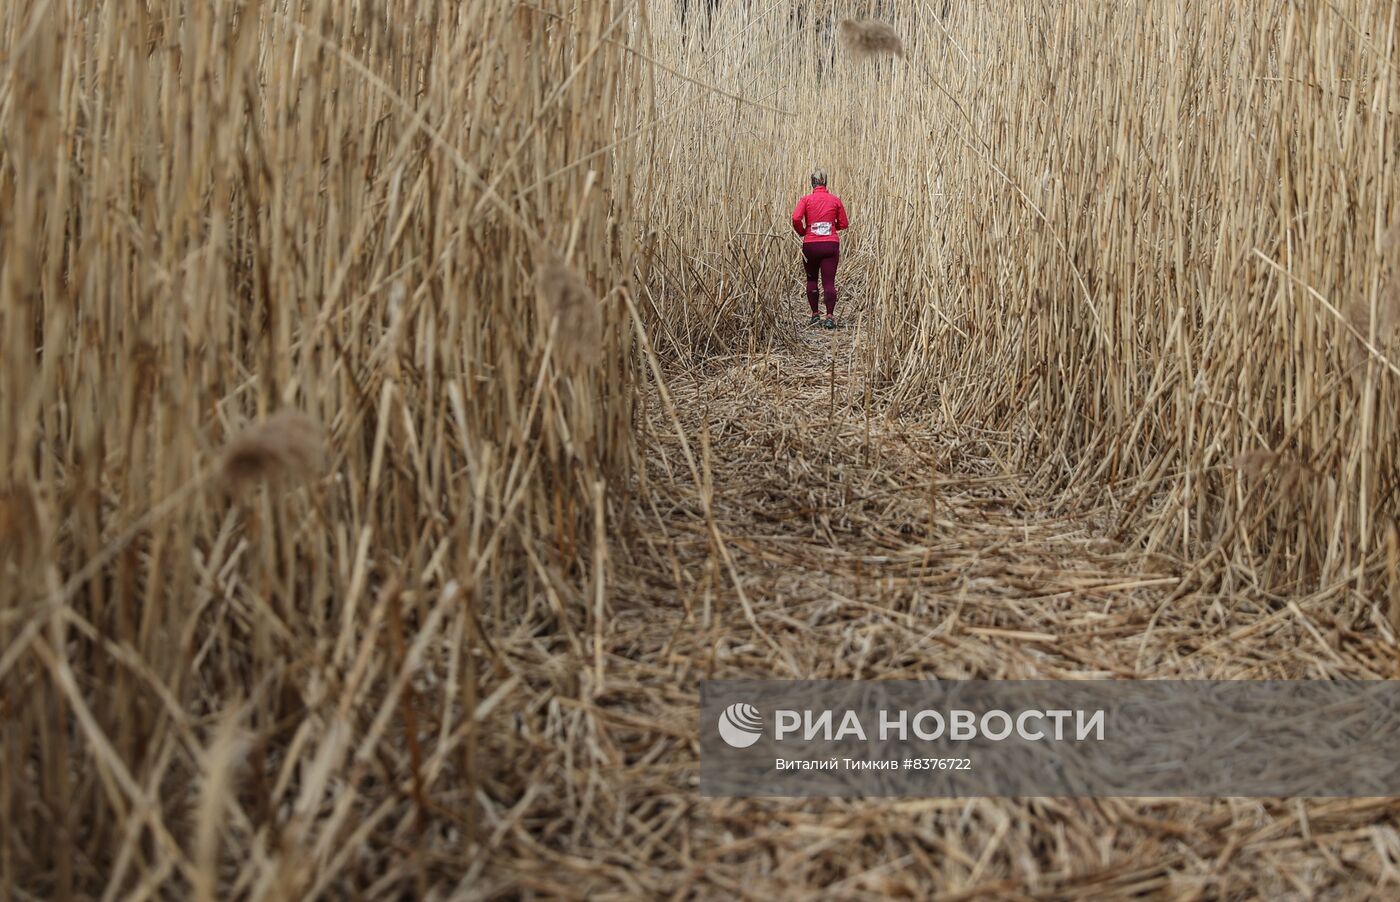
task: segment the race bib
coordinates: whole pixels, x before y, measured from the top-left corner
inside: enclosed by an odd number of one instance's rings
[[[813,224],[811,230],[814,235],[821,236],[830,236],[833,231],[833,223],[829,222],[819,222]]]

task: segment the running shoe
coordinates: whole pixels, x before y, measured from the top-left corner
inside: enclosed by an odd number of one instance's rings
[[[828,329],[836,329],[836,323],[833,317],[827,317],[823,326]]]
[[[812,326],[819,325],[821,322],[821,316],[813,314],[809,321],[809,325]]]

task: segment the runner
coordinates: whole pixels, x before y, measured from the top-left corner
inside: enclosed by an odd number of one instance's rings
[[[810,325],[817,325],[822,322],[818,306],[818,277],[819,273],[826,309],[825,328],[835,328],[834,312],[838,296],[835,280],[840,254],[839,232],[848,228],[847,214],[841,200],[827,191],[827,174],[818,168],[810,176],[812,191],[798,201],[792,215],[792,225],[797,234],[803,237],[803,250],[807,297],[811,313]]]

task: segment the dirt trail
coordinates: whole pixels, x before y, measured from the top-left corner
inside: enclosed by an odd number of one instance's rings
[[[649,507],[631,552],[617,554],[601,687],[591,674],[559,674],[559,681],[583,681],[592,703],[550,714],[539,738],[546,749],[529,784],[553,785],[530,800],[528,817],[501,811],[498,838],[515,847],[514,860],[478,886],[484,894],[531,889],[566,895],[608,893],[648,897],[869,898],[875,893],[918,898],[1254,897],[1355,896],[1391,875],[1400,856],[1395,801],[1121,800],[708,800],[696,796],[696,699],[702,678],[989,678],[1374,676],[1385,655],[1302,600],[1266,612],[1223,599],[1189,598],[1168,603],[1181,566],[1149,559],[1103,536],[1093,513],[1070,514],[1004,467],[1008,438],[934,420],[889,420],[867,403],[864,382],[851,368],[859,328],[830,332],[799,328],[781,353],[716,360],[668,376],[670,397],[711,496],[697,488],[668,408],[654,392],[643,417],[649,448],[641,489]],[[1298,643],[1319,642],[1313,670],[1298,673]],[[546,825],[572,824],[566,836]]]

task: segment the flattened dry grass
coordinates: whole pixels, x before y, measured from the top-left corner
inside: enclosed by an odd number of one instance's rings
[[[482,897],[534,891],[573,897],[612,893],[633,896],[1036,898],[1353,897],[1391,880],[1400,803],[1393,800],[734,800],[697,798],[697,681],[707,678],[1060,678],[1382,678],[1394,675],[1386,626],[1357,631],[1335,609],[1335,591],[1243,606],[1236,596],[1195,594],[1169,604],[1189,563],[1128,547],[1110,534],[1114,512],[1045,492],[1006,466],[1015,436],[968,427],[937,413],[897,414],[859,371],[859,325],[832,334],[792,329],[773,353],[722,358],[669,372],[668,395],[703,468],[699,485],[690,477],[675,423],[654,388],[649,397],[640,538],[620,564],[601,684],[563,662],[561,643],[527,624],[500,648],[528,676],[518,692],[536,694],[511,738],[494,737],[497,778],[524,809],[496,808],[499,823],[476,889]],[[741,600],[713,537],[718,533],[736,565],[747,602]]]

